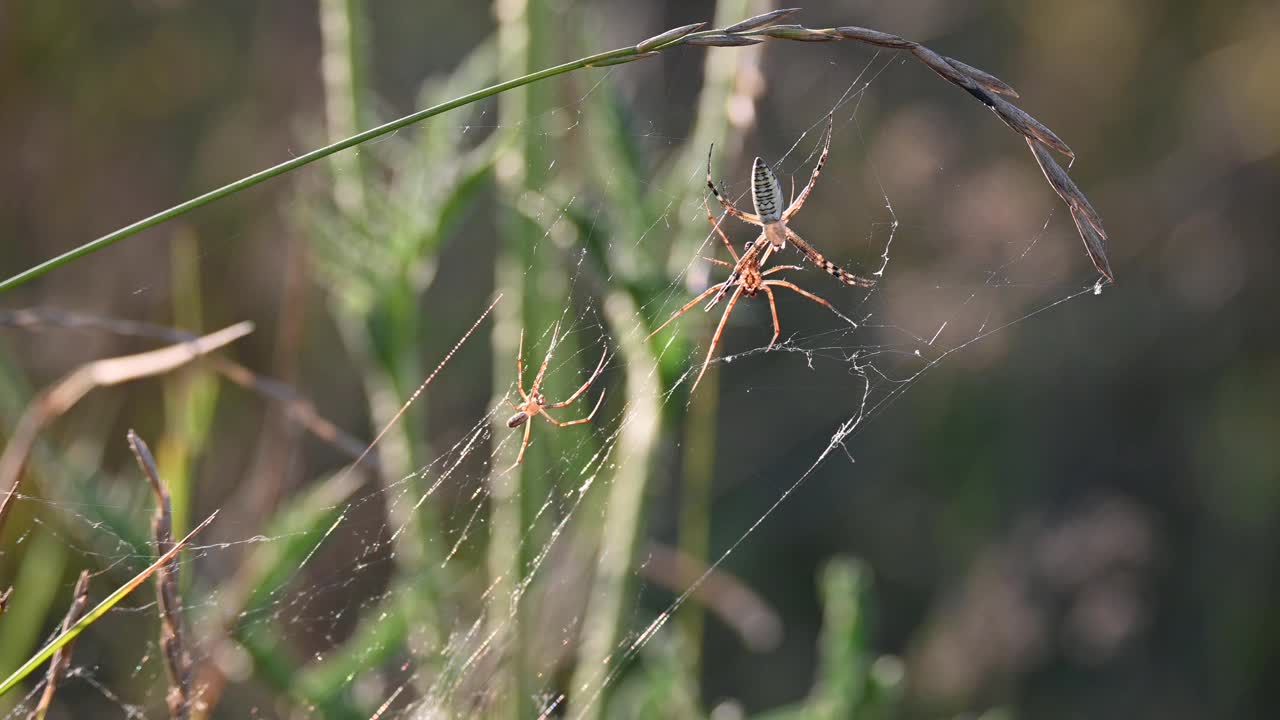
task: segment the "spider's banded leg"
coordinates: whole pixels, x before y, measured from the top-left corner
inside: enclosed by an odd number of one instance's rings
[[[875,281],[852,274],[827,260],[824,256],[788,227],[786,233],[788,237],[799,250],[814,264],[845,284],[866,288],[875,286]]]
[[[795,198],[782,215],[783,223],[795,215],[803,206],[807,198],[815,185],[820,173],[824,166],[828,155],[832,132],[833,116],[829,115],[828,122],[823,150],[807,184],[799,196]]]
[[[602,392],[591,412],[583,418],[571,421],[563,422],[558,421],[548,415],[545,411],[540,414],[547,420],[558,427],[565,427],[590,422],[601,405],[606,392]]]
[[[504,472],[509,472],[519,465],[522,461],[529,442],[532,425],[532,422],[526,423],[521,446],[516,461]]]
[[[721,221],[716,220],[710,210],[707,199],[704,196],[704,207],[708,219],[711,223],[714,231],[719,235],[736,263],[740,259],[727,236],[721,228]]]
[[[719,289],[720,285],[713,285],[694,298],[681,308],[674,313],[656,329],[645,338],[646,341],[650,339],[678,317],[693,307],[710,294]]]
[[[705,260],[709,261],[716,264],[731,268],[733,268],[735,264],[715,258],[704,256],[700,256]]]
[[[758,226],[762,224],[758,216],[741,211],[730,201],[721,195],[719,190],[712,179],[711,170],[711,155],[715,145],[712,145],[708,152],[706,182],[708,187],[717,200],[728,213],[745,222]]]
[[[607,346],[603,352],[597,367],[583,385],[577,390],[567,399],[558,403],[550,403],[543,406],[546,408],[558,408],[567,406],[575,400],[594,382],[601,372],[608,354]]]
[[[721,337],[728,318],[742,294],[743,290],[743,286],[738,286],[730,299],[714,334],[709,348],[706,357],[698,375],[690,389],[691,394],[695,390],[707,368]]]
[[[773,286],[786,287],[805,297],[825,306],[834,312],[839,313],[831,303],[824,299],[799,287],[791,282],[783,280],[769,280],[764,283],[764,287]]]
[[[527,402],[529,399],[523,388],[523,375],[524,371],[523,358],[523,330],[521,328],[517,361],[517,387],[523,399]]]
[[[761,285],[761,289],[766,293],[769,303],[773,322],[774,332],[766,351],[771,350],[780,334],[780,327],[774,295],[771,289],[766,285]]]

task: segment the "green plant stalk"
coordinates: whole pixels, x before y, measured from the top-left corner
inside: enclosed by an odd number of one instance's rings
[[[209,440],[217,406],[219,382],[208,369],[192,368],[187,372],[167,376],[163,383],[166,429],[157,445],[156,462],[170,496],[172,517],[172,532],[181,533],[190,525],[191,471]],[[198,334],[203,328],[202,290],[200,280],[198,239],[189,227],[181,227],[171,247],[171,264],[173,313],[177,326]],[[184,591],[189,588],[193,573],[182,573],[179,578]]]
[[[368,312],[355,311],[347,304],[335,303],[348,347],[360,347],[367,362],[360,363],[372,418],[378,427],[385,427],[399,415],[402,404],[416,389],[424,376],[420,353],[424,343],[417,288],[407,267],[403,268],[379,285],[377,298]],[[365,82],[364,3],[360,0],[323,0],[319,6],[323,48],[321,68],[325,89],[327,134],[336,139],[353,132],[362,118]],[[442,532],[434,504],[409,502],[388,505],[388,525],[405,530],[396,534],[395,561],[405,592],[410,592],[413,624],[438,637],[443,622],[439,615],[441,586],[447,584],[440,571]],[[405,477],[416,499],[428,493],[427,480],[414,472],[425,464],[425,415],[421,403],[406,409],[383,439],[380,448],[382,472],[378,475],[388,490]],[[367,184],[359,155],[343,154],[330,158],[333,200],[338,212],[355,219],[368,217]],[[344,664],[328,662],[309,666],[301,677],[324,676],[326,669]],[[412,644],[408,648],[422,668],[434,667],[435,654],[421,655]],[[333,658],[363,652],[361,648],[352,649],[352,637]],[[362,621],[360,628],[367,633],[371,625]]]
[[[68,551],[64,540],[49,532],[47,528],[38,528],[31,539],[26,544],[15,577],[10,578],[14,590],[9,602],[9,609],[0,619],[0,671],[16,666],[44,635],[46,618],[61,585],[68,560]]]
[[[606,681],[613,666],[609,661],[621,632],[620,624],[632,574],[630,570],[644,514],[645,493],[658,438],[661,413],[657,363],[648,346],[636,333],[619,333],[616,341],[625,366],[626,412],[620,432],[618,456],[626,461],[620,463],[610,486],[595,575],[582,625],[578,656],[570,685],[571,693],[568,717],[587,719],[601,716]],[[632,297],[623,291],[616,290],[606,295],[604,311],[611,326],[623,328],[632,325],[639,311]]]
[[[718,373],[712,372],[701,383],[702,391],[691,397],[684,433],[678,526],[678,548],[685,556],[700,562],[704,562],[708,555],[712,484],[715,453],[719,391]],[[685,648],[685,661],[695,676],[699,673],[705,611],[700,603],[688,603],[681,611],[678,622]]]
[[[51,657],[57,650],[73,640],[89,626],[95,622],[144,582],[160,568],[168,563],[183,550],[193,537],[209,525],[218,514],[216,510],[182,539],[150,565],[112,593],[69,628],[61,633],[27,661],[0,684],[0,696],[4,695]]]
[[[863,702],[869,667],[865,613],[866,595],[869,582],[868,571],[861,563],[847,558],[834,558],[822,569],[818,586],[823,599],[824,619],[820,645],[819,675],[808,703],[812,717],[837,719],[852,717]]]
[[[533,254],[542,233],[539,228],[518,215],[515,208],[527,188],[541,186],[547,174],[543,147],[532,140],[542,126],[543,112],[553,105],[548,93],[532,86],[506,95],[499,101],[498,116],[506,134],[496,160],[497,191],[505,211],[499,222],[499,241],[495,261],[495,286],[513,290],[513,301],[500,309],[493,335],[495,393],[508,389],[520,332],[526,328],[529,342],[536,341],[544,324],[542,302],[550,288],[539,286],[538,277],[546,264]],[[533,716],[526,655],[529,632],[525,620],[533,615],[520,607],[525,567],[525,544],[539,542],[526,525],[533,515],[528,506],[540,496],[532,482],[547,466],[543,444],[555,441],[546,436],[526,454],[523,464],[507,470],[507,456],[491,472],[491,512],[488,569],[496,587],[486,623],[496,639],[497,667],[489,687],[494,702],[486,710],[486,716],[508,720]],[[551,11],[541,3],[516,0],[498,3],[498,71],[512,74],[525,72],[537,63],[536,52],[548,46]],[[501,412],[494,419],[496,438],[511,432],[503,422],[507,413]],[[517,378],[527,386],[531,379]]]
[[[346,697],[306,679],[344,661],[353,642],[364,634],[360,627],[369,622],[367,616],[340,648],[328,652],[323,659],[306,666],[289,652],[288,643],[276,625],[264,619],[277,593],[294,575],[299,564],[323,542],[326,528],[330,527],[363,481],[354,474],[340,473],[287,499],[268,521],[266,534],[279,541],[257,545],[246,557],[234,577],[221,587],[222,603],[211,609],[195,626],[221,626],[253,659],[256,677],[305,706],[314,706],[326,720],[369,716],[357,712]],[[399,627],[407,616],[402,607],[412,596],[407,589],[388,594],[395,600],[384,603],[379,607],[390,606],[390,614],[381,621]],[[399,641],[387,640],[388,649],[397,651],[403,645]]]
[[[708,553],[711,503],[719,398],[717,372],[703,379],[704,390],[690,399],[690,406],[683,429],[684,434],[677,543],[679,550],[694,561],[706,561]],[[739,53],[709,53],[704,62],[704,84],[698,98],[698,109],[692,134],[667,172],[670,182],[680,182],[679,172],[688,173],[689,163],[701,160],[702,149],[718,139],[723,153],[739,144],[746,128],[732,125],[728,116],[728,109],[740,78],[758,73],[760,48]],[[699,603],[689,603],[681,612],[679,621],[688,667],[695,678],[699,676],[705,611]],[[715,24],[721,26],[731,23],[733,18],[765,11],[762,0],[720,0],[716,7]],[[673,266],[685,262],[694,249],[688,245],[702,236],[692,232],[681,232],[673,236],[670,258]],[[710,318],[697,314],[700,326],[708,326]],[[746,101],[753,102],[755,97],[747,96]],[[687,237],[686,243],[678,240]]]
[[[321,60],[321,72],[324,83],[326,128],[329,138],[340,138],[352,135],[361,124],[361,100],[365,86],[363,1],[359,0],[321,0],[319,5],[323,52]],[[366,207],[364,177],[361,156],[357,154],[340,154],[333,157],[330,164],[333,172],[333,193],[335,204],[339,210],[348,213],[362,213]]]

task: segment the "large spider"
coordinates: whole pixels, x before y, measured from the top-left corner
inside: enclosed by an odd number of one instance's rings
[[[827,158],[832,132],[833,117],[829,115],[823,150],[807,184],[798,196],[781,212],[783,196],[782,190],[775,174],[759,156],[754,159],[752,197],[756,214],[744,213],[720,193],[711,177],[711,152],[709,151],[707,165],[707,184],[714,196],[729,214],[747,223],[761,228],[761,234],[744,252],[735,265],[732,272],[706,307],[710,308],[720,301],[733,285],[740,282],[750,264],[763,265],[763,260],[755,261],[755,256],[767,246],[774,250],[783,249],[788,239],[814,264],[846,284],[862,287],[872,287],[876,281],[854,275],[835,265],[788,227],[787,223],[802,207],[813,188]]]
[[[559,427],[565,427],[590,422],[603,400],[603,391],[589,415],[582,418],[566,422],[557,421],[548,414],[547,409],[562,408],[574,402],[595,380],[601,372],[608,352],[606,347],[596,368],[586,382],[567,399],[557,403],[548,403],[546,398],[539,390],[556,344],[555,331],[552,338],[551,344],[528,393],[523,388],[523,329],[520,336],[517,364],[517,387],[524,400],[523,404],[512,403],[513,408],[518,411],[506,422],[509,429],[525,425],[522,442],[516,461],[507,472],[513,469],[521,463],[529,442],[532,425],[529,421],[534,417],[540,415],[549,422]]]
[[[730,263],[714,258],[704,258],[714,263],[735,269],[731,279],[737,286],[728,303],[716,330],[699,373],[689,392],[694,390],[705,372],[720,339],[729,316],[741,296],[754,297],[762,289],[769,301],[774,331],[767,350],[773,347],[781,332],[774,295],[771,287],[785,287],[836,312],[835,308],[827,301],[785,280],[764,278],[787,269],[804,270],[798,265],[781,265],[762,271],[761,267],[775,248],[769,244],[758,258],[751,253],[758,243],[749,241],[742,256],[738,255],[704,200],[704,206],[708,219],[736,262]],[[718,283],[708,288],[674,313],[645,339],[650,338],[709,295],[724,287]]]

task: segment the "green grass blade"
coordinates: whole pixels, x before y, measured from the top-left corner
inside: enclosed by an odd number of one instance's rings
[[[0,291],[8,290],[45,274],[78,258],[109,246],[120,240],[190,212],[203,206],[347,149],[456,108],[523,86],[607,60],[636,54],[635,47],[626,47],[592,55],[538,71],[482,89],[413,113],[298,156],[191,199],[93,240],[0,282]]]

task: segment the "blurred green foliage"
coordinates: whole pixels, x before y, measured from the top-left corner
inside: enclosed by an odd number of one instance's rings
[[[1010,80],[1080,156],[1073,175],[1106,217],[1123,285],[1007,328],[942,365],[849,441],[856,466],[829,461],[717,571],[734,575],[778,609],[787,631],[783,646],[754,657],[692,598],[634,653],[629,645],[672,599],[634,576],[646,563],[641,540],[668,542],[704,566],[806,469],[853,404],[848,357],[803,369],[767,356],[715,368],[694,399],[678,383],[709,329],[694,313],[647,345],[639,339],[669,311],[706,231],[696,194],[710,143],[725,174],[743,169],[742,148],[775,158],[869,66],[874,89],[841,132],[805,229],[842,256],[878,254],[890,201],[896,231],[882,316],[944,316],[966,298],[997,292],[993,328],[1074,292],[1081,256],[1061,211],[1022,253],[1054,201],[1008,132],[920,69],[829,46],[699,51],[549,81],[368,144],[284,186],[242,194],[190,216],[190,225],[82,261],[5,297],[6,306],[59,305],[197,330],[249,315],[264,329],[238,352],[298,387],[342,426],[377,434],[496,291],[506,293],[487,348],[479,335],[382,442],[373,463],[347,474],[332,449],[268,431],[267,409],[197,368],[81,405],[56,423],[31,460],[32,485],[1,540],[0,585],[18,587],[0,621],[0,675],[23,661],[57,623],[76,571],[93,566],[97,597],[148,562],[149,497],[117,441],[127,424],[152,428],[181,531],[210,507],[224,507],[218,543],[192,554],[184,579],[197,655],[217,714],[367,718],[389,697],[454,713],[527,718],[543,707],[608,717],[879,718],[901,716],[1259,717],[1274,701],[1277,513],[1274,392],[1280,378],[1272,321],[1277,136],[1267,71],[1276,57],[1275,11],[1265,3],[1093,3],[1069,7],[1041,0],[1023,5],[811,8],[812,24],[858,23],[927,41]],[[321,5],[146,3],[125,9],[52,2],[0,9],[0,100],[15,152],[0,178],[3,276],[98,233],[342,134],[340,115],[356,128],[534,69],[710,15],[714,8],[497,2],[495,11],[339,0]],[[146,606],[112,614],[78,643],[76,663],[94,682],[65,681],[57,699],[67,717],[163,706],[164,677],[152,655],[156,621]],[[603,417],[628,418],[619,434],[539,427],[524,466],[504,479],[515,449],[503,426],[519,329],[534,365],[564,321],[547,393],[558,399],[590,369],[601,336],[612,350]],[[112,339],[59,330],[7,331],[0,338],[0,434],[37,389],[82,361],[123,351]],[[611,452],[581,505],[563,488],[565,457],[580,460]],[[723,0],[714,7],[716,26],[768,9],[758,3]],[[445,459],[478,485],[433,490]],[[795,315],[786,326],[819,337],[816,323]],[[838,352],[892,342],[831,340]],[[316,30],[321,9],[348,21]],[[581,622],[548,622],[560,605]],[[467,425],[496,405],[492,427]]]

